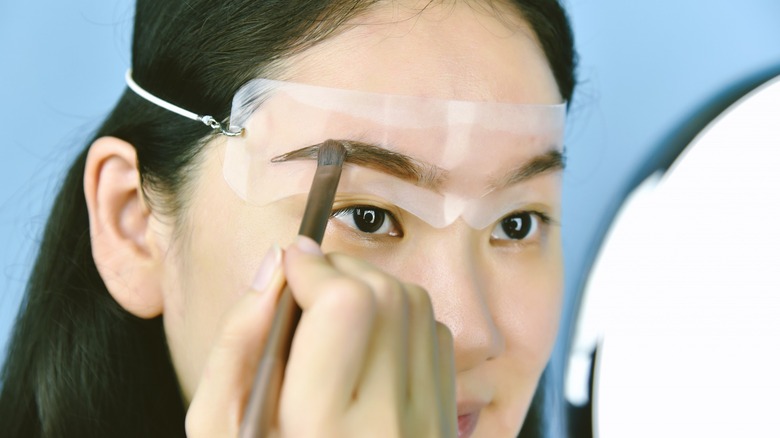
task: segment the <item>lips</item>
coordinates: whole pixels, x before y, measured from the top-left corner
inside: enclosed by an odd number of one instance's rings
[[[458,438],[470,438],[476,430],[480,415],[485,408],[493,404],[496,386],[487,371],[487,367],[478,367],[458,374],[456,382],[456,399],[458,426]]]
[[[458,424],[458,438],[466,438],[470,437],[476,428],[480,413],[487,403],[472,401],[470,402],[460,402],[457,404]]]
[[[479,410],[478,412],[461,415],[458,416],[458,438],[467,438],[471,436],[476,427],[479,416]]]

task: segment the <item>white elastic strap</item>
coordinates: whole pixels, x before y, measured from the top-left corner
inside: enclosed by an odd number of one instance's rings
[[[229,136],[239,136],[243,133],[243,129],[237,131],[225,130],[222,125],[210,115],[204,115],[202,116],[172,104],[153,95],[138,85],[132,78],[132,69],[128,69],[125,75],[125,81],[129,88],[142,98],[160,107],[189,119],[201,122],[213,129],[219,131],[223,134]]]
[[[142,88],[132,79],[132,69],[128,69],[125,75],[125,80],[129,88],[134,91],[137,95],[154,104],[165,109],[193,120],[200,121],[201,117],[197,114],[186,110],[172,104],[153,95]]]

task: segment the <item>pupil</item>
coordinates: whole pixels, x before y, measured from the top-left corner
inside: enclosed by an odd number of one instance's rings
[[[380,229],[384,222],[385,218],[385,212],[380,209],[360,207],[356,207],[353,214],[353,219],[358,229],[363,232],[369,233],[373,233]]]
[[[522,213],[505,218],[502,222],[502,229],[509,238],[519,240],[527,237],[531,227],[530,213]]]

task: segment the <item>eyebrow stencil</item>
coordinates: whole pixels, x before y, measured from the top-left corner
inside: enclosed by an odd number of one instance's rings
[[[527,185],[563,168],[562,143],[566,104],[546,105],[459,101],[361,92],[258,79],[236,94],[230,121],[231,129],[243,129],[244,135],[226,139],[223,169],[225,180],[237,195],[248,203],[260,206],[309,191],[320,146],[327,140],[339,141],[347,151],[339,192],[377,197],[398,206],[435,227],[445,227],[461,217],[475,229],[486,226],[500,216],[529,203],[532,197]]]

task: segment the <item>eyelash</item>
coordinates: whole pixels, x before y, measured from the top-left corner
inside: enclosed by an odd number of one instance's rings
[[[552,217],[545,213],[537,210],[524,210],[522,211],[516,211],[504,216],[504,218],[508,217],[522,213],[528,213],[537,217],[540,221],[546,225],[553,225],[558,224]]]
[[[537,210],[523,210],[509,213],[494,223],[491,230],[491,242],[501,245],[524,245],[533,243],[534,238],[538,233],[542,233],[545,231],[539,228],[543,225],[548,226],[554,223],[553,219],[545,213]],[[518,224],[517,219],[521,217],[520,230],[522,236],[518,238],[513,238],[509,235],[519,230],[508,230],[504,227],[507,221],[511,221],[514,229]],[[505,234],[506,238],[497,236],[499,228],[501,234]]]
[[[353,216],[361,209],[371,210],[381,212],[383,216],[382,224],[380,224],[380,228],[384,227],[384,224],[387,220],[396,231],[394,233],[386,234],[374,234],[376,230],[372,232],[365,231],[358,229],[353,230],[357,233],[375,238],[384,237],[401,238],[404,234],[400,222],[393,213],[386,209],[368,204],[362,204],[360,205],[355,205],[334,210],[331,214],[331,218],[337,218]]]
[[[331,214],[331,218],[348,218],[352,217],[362,209],[377,211],[382,212],[384,220],[376,230],[370,231],[364,231],[359,229],[356,223],[354,227],[350,226],[356,233],[365,236],[372,236],[372,238],[388,237],[399,238],[404,236],[403,228],[395,215],[386,209],[372,205],[364,204],[335,209]],[[535,218],[545,225],[556,225],[557,223],[552,217],[545,213],[537,210],[521,210],[508,213],[492,225],[494,228],[500,226],[503,221],[512,217],[526,214],[537,217]],[[387,220],[395,230],[395,234],[375,234],[377,230],[383,228]],[[494,239],[503,242],[525,243],[525,238],[520,239]],[[491,230],[491,240],[493,240],[493,233]]]

